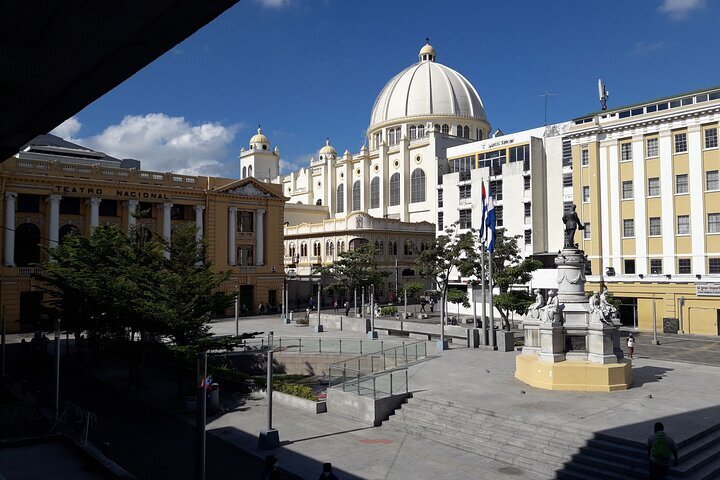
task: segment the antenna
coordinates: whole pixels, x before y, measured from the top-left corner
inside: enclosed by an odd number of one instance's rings
[[[606,89],[604,82],[600,78],[598,81],[598,93],[602,111],[607,110],[607,100],[609,97],[609,93]]]
[[[544,97],[544,125],[547,125],[547,117],[548,101],[548,97],[550,96],[554,96],[557,94],[551,93],[550,93],[546,91],[545,93],[539,95],[539,96]]]

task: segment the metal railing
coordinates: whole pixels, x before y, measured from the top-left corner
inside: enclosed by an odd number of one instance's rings
[[[246,351],[264,351],[270,344],[274,348],[287,352],[310,353],[333,353],[359,355],[363,356],[369,354],[380,354],[383,350],[388,351],[394,348],[402,348],[398,341],[370,340],[365,340],[357,338],[307,337],[296,336],[272,337],[268,335],[243,340],[239,349]],[[392,346],[386,350],[387,345]]]

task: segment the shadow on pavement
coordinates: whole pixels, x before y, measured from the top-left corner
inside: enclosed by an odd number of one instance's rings
[[[647,383],[659,382],[667,372],[673,371],[675,369],[662,367],[648,366],[644,366],[642,367],[636,367],[632,369],[632,373],[633,379],[631,388],[635,388],[640,387]]]

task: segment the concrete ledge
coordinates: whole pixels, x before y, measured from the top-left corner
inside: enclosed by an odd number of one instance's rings
[[[327,408],[328,412],[341,415],[358,421],[364,424],[372,426],[378,426],[390,416],[411,394],[399,394],[381,398],[374,399],[370,396],[359,396],[353,392],[345,392],[336,388],[330,388],[327,393]]]
[[[553,363],[541,361],[536,356],[524,355],[517,355],[516,360],[516,368],[515,377],[525,383],[534,387],[550,390],[575,391],[609,392],[629,389],[632,382],[632,365],[630,360],[622,360],[618,363],[605,365],[588,362],[565,362]]]
[[[273,391],[273,402],[284,405],[296,408],[316,414],[325,413],[327,410],[326,402],[322,401],[314,401],[298,397],[278,391]]]

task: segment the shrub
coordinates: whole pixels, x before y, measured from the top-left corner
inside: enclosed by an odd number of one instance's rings
[[[381,307],[380,311],[380,315],[383,316],[394,316],[396,315],[398,311],[397,307],[393,306],[384,306],[386,307]]]

